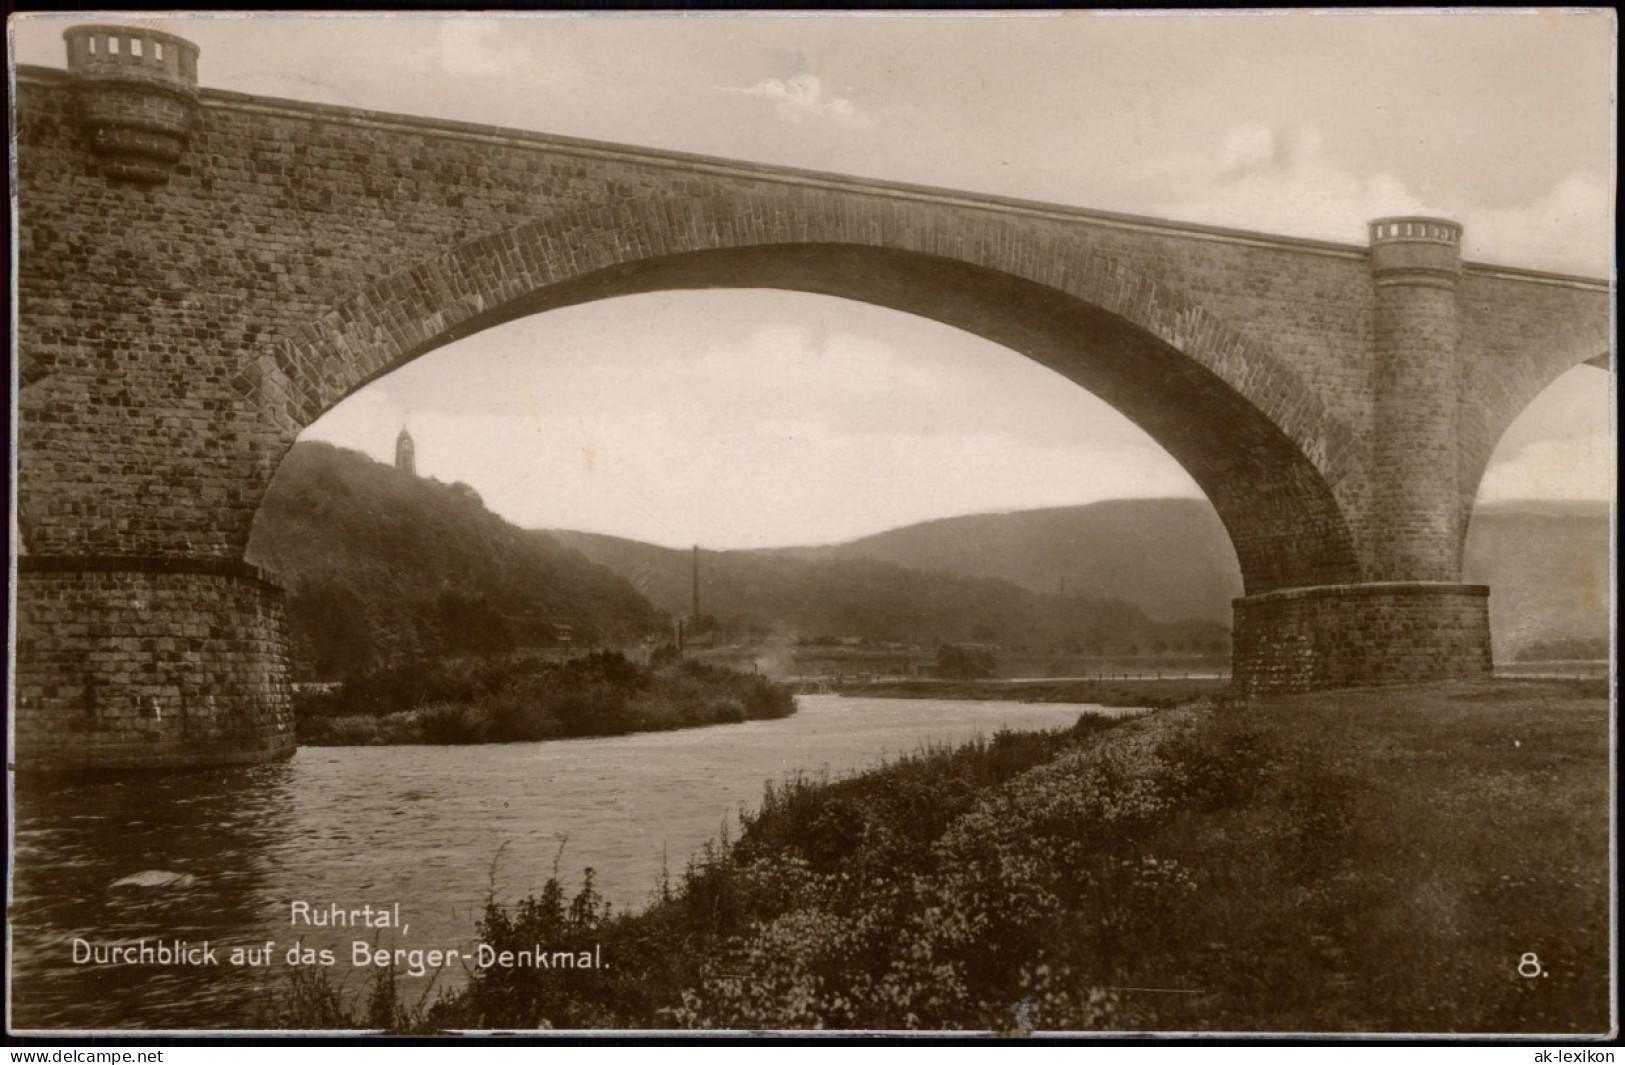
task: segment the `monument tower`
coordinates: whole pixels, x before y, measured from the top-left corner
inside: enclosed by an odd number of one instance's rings
[[[398,470],[409,475],[415,476],[415,442],[407,429],[403,426],[397,438],[395,454],[395,465]]]

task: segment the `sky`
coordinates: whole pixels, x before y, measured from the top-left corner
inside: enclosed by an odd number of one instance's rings
[[[1613,273],[1615,19],[1611,12],[1271,13],[1058,13],[986,16],[698,16],[141,18],[200,44],[200,81],[207,87],[465,121],[1358,244],[1369,218],[1411,212],[1462,221],[1467,259],[1605,278]],[[428,355],[355,393],[304,433],[388,459],[403,423],[415,436],[420,473],[473,485],[493,509],[523,526],[586,529],[676,546],[749,547],[837,541],[932,517],[1136,496],[1201,494],[1175,462],[1137,428],[1077,386],[1008,350],[927,320],[825,296],[751,290],[652,294],[557,310],[489,330]],[[1581,368],[1553,385],[1502,440],[1479,498],[1611,499],[1616,455],[1609,377]],[[62,19],[12,18],[16,61],[62,67]]]

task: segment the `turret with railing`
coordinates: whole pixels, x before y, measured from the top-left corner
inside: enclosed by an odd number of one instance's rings
[[[177,36],[135,25],[98,24],[73,26],[64,32],[69,71],[77,80],[80,122],[103,173],[114,179],[152,184],[167,181],[188,145],[197,111],[197,46]]]

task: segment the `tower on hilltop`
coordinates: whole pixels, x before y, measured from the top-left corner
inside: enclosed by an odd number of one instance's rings
[[[397,438],[395,454],[395,465],[398,470],[412,476],[416,476],[415,461],[415,442],[404,425]]]

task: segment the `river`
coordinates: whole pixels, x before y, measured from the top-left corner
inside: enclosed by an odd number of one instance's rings
[[[365,987],[369,969],[353,967],[355,939],[383,948],[472,949],[487,893],[509,902],[538,890],[555,869],[572,892],[591,866],[600,892],[620,909],[641,907],[657,889],[664,869],[678,877],[689,858],[761,797],[763,784],[798,772],[843,774],[935,744],[954,743],[1002,728],[1059,728],[1098,708],[1064,705],[801,696],[793,717],[682,731],[569,741],[450,747],[305,747],[286,763],[249,768],[126,774],[86,780],[23,778],[17,782],[11,920],[11,1020],[13,1030],[179,1030],[261,1028],[271,991],[286,987],[293,945],[334,951],[330,974],[352,991]],[[138,945],[182,941],[193,949],[189,964],[75,962],[75,955]],[[401,928],[315,927],[293,921],[298,901],[319,914],[362,909],[400,914]],[[444,987],[460,970],[406,980],[407,1001],[434,978]]]

